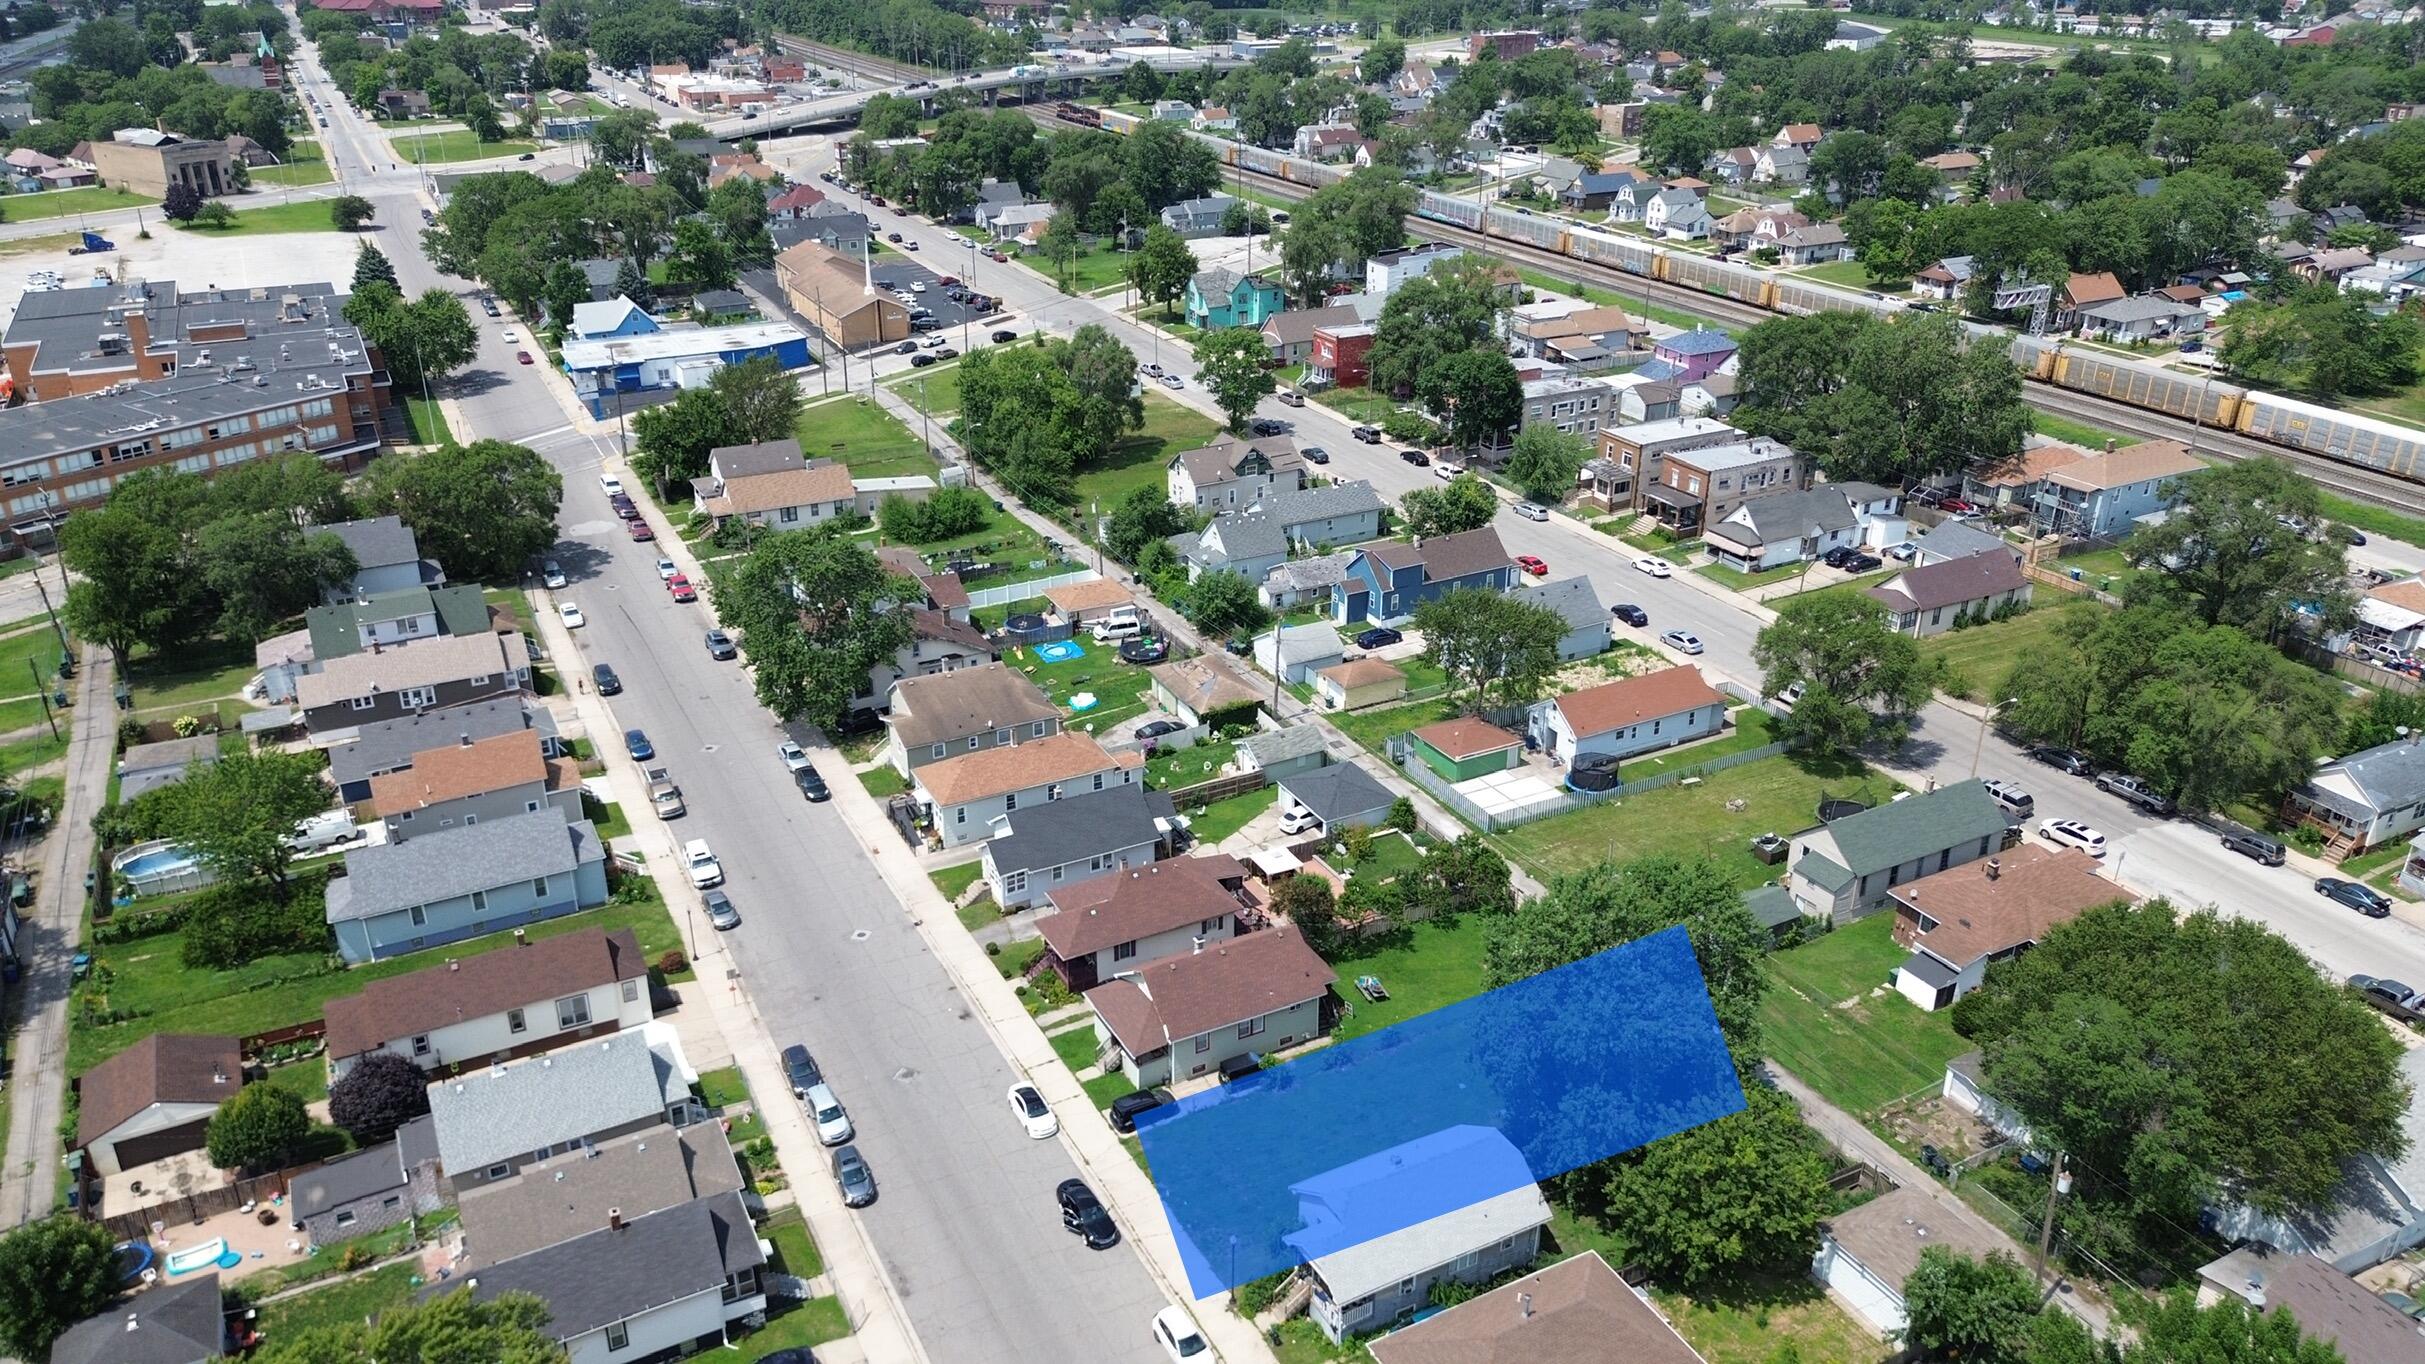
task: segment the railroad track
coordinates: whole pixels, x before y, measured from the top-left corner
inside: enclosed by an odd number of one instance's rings
[[[837,69],[853,75],[871,79],[902,82],[927,79],[939,72],[909,63],[778,33],[773,40],[779,50],[826,67]]]

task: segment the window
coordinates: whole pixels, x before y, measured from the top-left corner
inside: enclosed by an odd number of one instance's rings
[[[1036,721],[1030,725],[1030,738],[1039,738],[1044,736],[1046,732],[1046,721]]]
[[[1237,1028],[1237,1036],[1242,1039],[1255,1036],[1263,1032],[1266,1026],[1266,1019],[1259,1017],[1240,1024]]]
[[[505,1178],[512,1173],[512,1165],[505,1163],[500,1163],[488,1167],[485,1173],[485,1178],[489,1180],[495,1180]]]
[[[1133,959],[1137,954],[1138,946],[1136,940],[1129,940],[1116,945],[1113,950],[1113,958],[1115,962]]]
[[[485,892],[481,890],[474,890],[471,894],[471,906],[476,911],[485,911],[487,907],[487,901]]]
[[[1201,921],[1199,925],[1199,933],[1207,935],[1221,930],[1226,926],[1227,915],[1216,915],[1211,918]]]
[[[1203,1053],[1209,1051],[1211,1044],[1211,1035],[1208,1033],[1195,1037],[1193,1050],[1197,1053]]]
[[[1469,1274],[1479,1267],[1482,1259],[1482,1251],[1476,1250],[1461,1254],[1452,1264],[1451,1273],[1461,1276]]]
[[[1007,746],[1013,742],[1013,731],[1008,728],[1003,728],[996,731],[994,743],[999,746]]]
[[[1104,781],[1104,774],[1099,772],[1093,775],[1092,782],[1092,790],[1099,791],[1103,789]]]
[[[408,919],[411,925],[415,927],[426,926],[427,920],[424,906],[415,905],[408,910]]]
[[[1938,871],[1943,871],[1949,869],[1951,852],[1948,848],[1940,852]]]
[[[399,701],[406,709],[420,709],[434,705],[437,698],[435,689],[428,687],[412,687],[403,689],[399,693]]]
[[[334,1225],[341,1228],[352,1226],[357,1219],[355,1214],[350,1210],[344,1210],[337,1213],[334,1219]]]
[[[1056,865],[1053,869],[1053,874],[1052,879],[1057,883],[1063,879],[1065,869],[1065,865]]]
[[[1005,813],[1015,811],[1017,807],[1017,792],[1006,793],[1004,800]]]
[[[967,739],[966,744],[968,751],[974,751],[979,747],[980,741],[980,736],[972,734]]]
[[[1003,889],[1006,895],[1013,895],[1025,893],[1028,872],[1024,870],[1008,872],[1002,878]]]
[[[524,1010],[520,1008],[507,1010],[507,1021],[510,1034],[519,1035],[526,1031],[527,1024]]]
[[[605,1338],[609,1351],[619,1351],[628,1347],[629,1343],[628,1327],[625,1323],[617,1322],[608,1325],[605,1329]]]
[[[401,1205],[401,1195],[390,1195],[383,1199],[381,1205],[383,1209],[395,1209]]]
[[[954,815],[954,821],[955,825],[964,825],[966,821],[966,806],[955,808]]]
[[[349,699],[348,705],[352,709],[358,711],[365,711],[373,709],[377,703],[377,698],[373,696],[361,696]]]
[[[533,880],[532,884],[534,896],[544,898],[548,893],[548,882],[546,877],[538,877]]]
[[[639,995],[640,982],[636,978],[623,980],[620,991],[623,1002],[637,1002]]]
[[[431,1042],[427,1034],[413,1036],[410,1041],[412,1055],[417,1058],[429,1056],[431,1049]]]
[[[560,1029],[568,1029],[588,1024],[591,1016],[587,996],[583,994],[565,997],[556,1001]]]
[[[799,519],[799,508],[791,506],[787,506],[779,510],[778,519],[785,523],[796,523]]]
[[[947,744],[938,742],[931,746],[930,757],[934,759],[941,759],[947,756],[948,748]]]

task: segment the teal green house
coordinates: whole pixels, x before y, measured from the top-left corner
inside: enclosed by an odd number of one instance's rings
[[[1260,329],[1266,320],[1285,309],[1285,294],[1278,284],[1262,277],[1244,276],[1232,270],[1216,268],[1200,271],[1189,280],[1185,302],[1188,323],[1203,330],[1221,330],[1239,327]]]

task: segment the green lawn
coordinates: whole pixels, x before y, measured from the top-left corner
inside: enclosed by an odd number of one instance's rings
[[[1698,542],[1680,542],[1655,535],[1641,535],[1620,533],[1618,538],[1627,545],[1665,559],[1677,566],[1689,565],[1700,549]]]
[[[416,1289],[417,1265],[409,1260],[385,1266],[369,1274],[321,1287],[259,1308],[258,1330],[271,1339],[281,1339],[313,1328],[343,1326],[409,1303]]]
[[[2425,545],[2425,519],[2403,515],[2385,508],[2324,494],[2321,498],[2321,510],[2331,521],[2348,525],[2371,534],[2390,536],[2413,545]],[[2410,420],[2425,422],[2425,412]]]
[[[157,204],[157,199],[114,188],[89,187],[0,196],[0,215],[10,222],[21,222],[81,214],[92,214]]]
[[[734,1343],[737,1364],[749,1364],[782,1350],[817,1346],[848,1336],[852,1331],[839,1299],[831,1296],[772,1307],[766,1326]]]
[[[1578,870],[1611,858],[1628,859],[1654,853],[1712,856],[1745,890],[1774,879],[1781,869],[1761,863],[1749,851],[1750,840],[1766,832],[1788,834],[1813,826],[1821,797],[1847,797],[1874,803],[1892,796],[1896,785],[1850,761],[1806,759],[1787,754],[1715,772],[1696,785],[1675,784],[1526,824],[1498,835],[1503,847],[1538,873]],[[1744,801],[1740,810],[1728,810],[1729,801]]]
[[[1066,267],[1050,259],[1040,250],[1030,249],[1013,256],[1014,260],[1058,285],[1066,282],[1070,291],[1081,295],[1125,282],[1131,253],[1117,250],[1106,240],[1086,250]]]
[[[1364,858],[1353,863],[1352,868],[1357,877],[1390,881],[1416,870],[1421,864],[1423,855],[1403,833],[1376,833]]]
[[[909,787],[909,781],[887,763],[858,773],[859,780],[870,795],[882,800],[907,791]]]
[[[456,440],[437,400],[409,395],[404,398],[403,405],[412,427],[411,442],[420,445],[455,445]]]
[[[2124,444],[2132,443],[2126,437],[2033,407],[2030,412],[2033,429],[2037,434],[2093,452],[2102,450],[2108,441]]]
[[[1065,714],[1065,728],[1098,735],[1108,735],[1150,708],[1151,677],[1143,667],[1121,662],[1114,647],[1087,641],[1080,645],[1085,651],[1080,657],[1059,663],[1042,663],[1025,647],[1012,648],[1002,661],[1034,682]],[[1085,693],[1096,697],[1096,704],[1082,711],[1073,708],[1072,699]]]
[[[784,1272],[806,1279],[823,1272],[824,1262],[799,1210],[791,1207],[778,1213],[759,1226],[761,1234],[774,1244]]]
[[[1687,770],[1733,753],[1761,747],[1775,741],[1775,721],[1767,712],[1755,706],[1746,705],[1736,708],[1730,715],[1734,727],[1720,737],[1677,748],[1662,750],[1625,761],[1620,775],[1624,781],[1639,780],[1671,770]]]
[[[1741,591],[1790,578],[1802,571],[1800,564],[1785,565],[1755,573],[1747,574],[1726,564],[1713,562],[1695,567],[1694,571],[1735,591]]]
[[[1191,747],[1159,752],[1145,764],[1146,783],[1157,790],[1169,790],[1208,781],[1220,775],[1222,767],[1234,758],[1236,745],[1230,740],[1213,739],[1199,742]]]
[[[1350,420],[1378,426],[1397,410],[1397,405],[1385,395],[1377,394],[1366,388],[1331,388],[1312,395],[1316,401],[1339,412]]]
[[[960,368],[955,363],[927,369],[916,369],[883,381],[885,386],[899,393],[915,406],[920,406],[939,423],[958,413],[960,405]]]
[[[989,955],[999,973],[1007,980],[1017,981],[1023,976],[1027,967],[1046,950],[1046,945],[1040,937],[1003,945],[1001,953]]]
[[[332,182],[333,175],[316,141],[300,140],[292,144],[282,164],[250,168],[250,177],[253,184],[259,186],[293,187],[314,185]]]
[[[1839,582],[1774,599],[1774,604],[1779,605],[1799,597],[1814,597],[1821,594],[1858,595],[1902,572],[1902,566],[1897,566],[1843,580]]]
[[[293,1093],[308,1103],[328,1098],[329,1080],[325,1058],[313,1057],[268,1070],[266,1077],[269,1083]]]
[[[180,224],[182,230],[218,237],[333,231],[337,230],[332,214],[332,199],[310,199],[236,211],[233,223],[225,228],[207,228],[197,224]]]
[[[1221,800],[1203,808],[1202,814],[1191,814],[1191,830],[1198,842],[1209,847],[1235,834],[1254,818],[1276,802],[1277,786],[1267,785],[1256,790]]]
[[[46,618],[40,623],[0,637],[0,696],[31,693],[54,680],[62,652],[60,638]],[[29,557],[10,562],[31,565],[37,562]]]
[[[963,893],[983,875],[982,860],[945,868],[930,873],[931,879],[947,901],[956,902]]]
[[[511,139],[482,144],[467,128],[449,131],[391,136],[390,142],[399,161],[431,164],[483,160],[532,152],[536,146],[534,142]]]
[[[1881,1364],[1896,1356],[1805,1275],[1787,1275],[1717,1288],[1698,1299],[1674,1292],[1654,1292],[1654,1298],[1677,1330],[1708,1364],[1773,1364],[1782,1359],[1798,1360],[1802,1364]]]
[[[2097,550],[2083,554],[2062,557],[2049,566],[2055,571],[2068,575],[2075,569],[2079,571],[2081,580],[2092,586],[2119,593],[2138,572],[2128,561],[2122,550],[2118,547]]]
[[[618,803],[597,801],[585,795],[582,802],[585,817],[592,821],[601,837],[609,840],[630,835],[633,829]]]
[[[1340,978],[1335,989],[1354,1011],[1339,1023],[1336,1035],[1342,1041],[1374,1031],[1479,994],[1484,988],[1483,960],[1485,916],[1469,914],[1448,928],[1430,921],[1414,924],[1401,941],[1368,950],[1356,946],[1345,950],[1332,963]],[[1367,1001],[1352,983],[1362,975],[1377,975],[1391,997],[1385,1001]]]
[[[1383,742],[1390,736],[1456,717],[1461,712],[1459,703],[1443,698],[1332,715],[1328,717],[1334,726],[1365,747],[1377,753],[1383,751]]]
[[[2052,599],[2021,615],[1959,631],[1947,632],[1919,642],[1925,656],[1944,659],[1967,685],[1968,699],[1992,702],[2001,698],[1988,694],[2008,676],[2016,662],[2051,643],[2058,626],[2074,612],[2092,612],[2104,609],[2092,602],[2062,600],[2056,591],[2044,594]]]
[[[1166,467],[1171,456],[1206,445],[1218,437],[1221,429],[1214,421],[1176,403],[1157,390],[1148,390],[1143,397],[1145,420],[1142,430],[1119,441],[1105,461],[1081,469],[1073,483],[1075,507],[1097,506],[1107,510],[1138,487],[1166,487]]]
[[[139,646],[131,657],[129,670],[135,710],[143,711],[189,705],[238,695],[247,681],[258,671],[251,646],[212,639],[163,657]]]
[[[1863,290],[1875,289],[1879,287],[1872,279],[1867,269],[1856,260],[1847,259],[1805,268],[1798,271],[1800,275],[1830,283]]]
[[[1872,994],[1910,951],[1892,942],[1893,912],[1886,909],[1805,945],[1771,955],[1771,985],[1759,1012],[1769,1054],[1831,1102],[1865,1118],[1900,1097],[1940,1083],[1947,1062],[1973,1045],[1953,1031],[1950,1011],[1925,1012],[1894,991]]]
[[[938,462],[918,436],[874,402],[848,396],[804,407],[797,434],[809,457],[830,457],[840,460],[856,477],[869,478],[919,475],[934,476],[939,470]]]
[[[742,1072],[737,1065],[704,1072],[699,1075],[698,1086],[708,1107],[718,1109],[748,1101],[751,1096]]]
[[[1051,1035],[1049,1039],[1057,1055],[1074,1073],[1096,1064],[1099,1046],[1093,1024],[1089,1022],[1068,1030]]]

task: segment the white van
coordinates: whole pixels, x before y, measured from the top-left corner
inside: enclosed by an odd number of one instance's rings
[[[1098,620],[1090,627],[1092,638],[1099,644],[1122,642],[1140,637],[1144,632],[1143,622],[1137,616],[1125,615]]]

